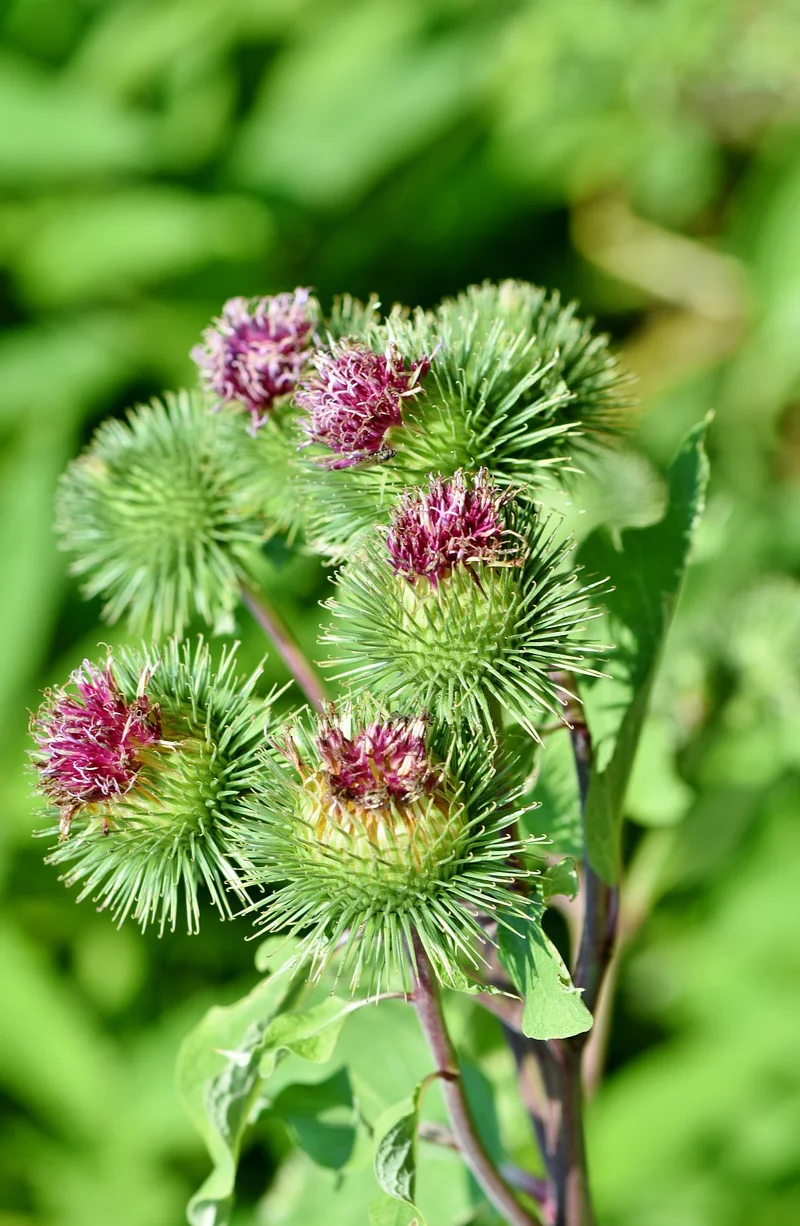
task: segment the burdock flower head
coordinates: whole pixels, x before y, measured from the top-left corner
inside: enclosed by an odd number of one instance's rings
[[[192,348],[191,357],[199,368],[202,384],[223,402],[240,404],[251,413],[251,433],[265,423],[277,400],[293,392],[315,345],[316,305],[307,289],[298,288],[293,292],[252,299],[238,297],[226,301],[221,315],[203,334],[203,343]]]
[[[427,491],[409,490],[399,500],[386,535],[379,531],[341,571],[338,597],[328,602],[337,624],[323,639],[339,648],[340,677],[394,702],[416,701],[446,723],[465,721],[472,734],[493,727],[492,703],[503,707],[533,735],[543,709],[560,718],[564,700],[554,676],[566,672],[596,675],[586,662],[603,648],[582,638],[582,625],[594,616],[587,598],[592,588],[581,588],[569,563],[571,541],[559,541],[555,527],[531,504],[495,487],[484,471],[472,477],[459,471],[451,480],[431,479]]]
[[[267,700],[257,701],[253,693],[258,673],[243,681],[234,676],[235,650],[224,652],[216,671],[202,639],[194,650],[172,643],[158,653],[114,652],[101,667],[86,662],[72,674],[70,685],[50,692],[31,724],[35,747],[32,755],[42,793],[58,810],[60,840],[49,862],[67,866],[66,881],[82,884],[81,898],[91,894],[120,921],[130,915],[143,926],[152,921],[174,928],[182,910],[190,932],[199,926],[199,889],[203,885],[221,914],[230,914],[229,891],[243,897],[231,834],[260,772],[259,753]]]
[[[321,970],[337,948],[354,987],[363,975],[377,986],[405,965],[404,951],[416,932],[444,982],[457,980],[460,968],[476,964],[475,939],[480,935],[474,913],[516,907],[509,886],[525,873],[515,855],[521,850],[507,832],[514,819],[513,800],[484,745],[459,755],[441,736],[433,734],[425,715],[389,715],[366,697],[352,704],[342,704],[312,724],[303,716],[290,724],[265,765],[265,776],[242,837],[254,884],[271,887],[259,918],[266,928],[300,934],[317,970]]]
[[[498,491],[485,470],[480,470],[472,480],[459,470],[450,480],[431,476],[427,490],[412,490],[404,492],[393,515],[387,538],[387,548],[392,569],[413,584],[420,578],[426,578],[434,587],[457,566],[500,562],[508,553],[508,532],[500,509],[512,496],[509,491]]]
[[[332,470],[348,468],[365,461],[379,461],[393,454],[386,438],[390,431],[402,424],[405,401],[420,392],[420,382],[431,365],[426,357],[408,365],[392,345],[381,354],[359,342],[343,341],[316,352],[312,360],[317,372],[303,381],[295,397],[296,403],[309,415],[300,423],[308,436],[308,444],[318,444],[329,450],[320,460],[321,465]]]
[[[161,740],[161,714],[143,691],[129,701],[122,695],[109,662],[100,669],[86,660],[71,676],[74,692],[62,689],[51,693],[32,726],[37,747],[35,756],[41,790],[60,809],[60,834],[62,839],[68,838],[74,814],[87,806],[100,806],[127,793],[134,784],[142,763],[141,751]],[[143,689],[150,677],[144,672],[140,683]],[[108,817],[104,816],[105,829],[109,828]]]

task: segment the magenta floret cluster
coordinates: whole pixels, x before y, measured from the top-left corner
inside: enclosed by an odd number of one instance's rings
[[[317,738],[317,745],[330,791],[335,798],[369,808],[380,808],[394,801],[401,804],[408,803],[430,789],[436,780],[428,758],[425,742],[426,723],[423,717],[393,717],[383,722],[375,722],[348,737],[338,725],[330,721],[321,723]]]
[[[308,444],[315,443],[329,448],[333,455],[321,461],[325,467],[336,470],[351,467],[362,461],[381,459],[386,453],[386,437],[389,430],[402,424],[405,401],[421,390],[420,384],[431,365],[427,358],[408,365],[393,346],[381,354],[360,343],[343,341],[329,349],[319,349],[311,359],[316,372],[304,379],[296,395],[296,404],[309,415],[301,424],[308,438]]]
[[[77,693],[61,689],[50,694],[31,724],[36,746],[34,758],[42,790],[62,811],[61,832],[66,837],[73,816],[80,807],[121,795],[131,789],[141,765],[139,754],[142,748],[158,741],[161,736],[160,713],[143,694],[128,702],[121,693],[109,666],[100,669],[86,662],[70,676]]]
[[[192,348],[191,357],[199,368],[202,383],[225,403],[240,403],[250,412],[252,433],[265,423],[277,399],[293,392],[315,347],[316,339],[309,290],[298,287],[294,292],[252,299],[237,297],[225,303],[221,315],[203,334],[203,343]]]
[[[480,470],[471,481],[462,471],[450,478],[431,477],[428,490],[408,490],[403,494],[393,515],[387,538],[387,548],[392,569],[412,583],[423,577],[434,587],[456,566],[496,561],[503,555],[506,529],[501,513],[502,506],[507,497],[495,488],[486,470]]]

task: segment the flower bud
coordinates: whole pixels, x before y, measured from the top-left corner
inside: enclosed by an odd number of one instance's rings
[[[113,623],[124,613],[133,632],[151,630],[154,638],[182,633],[195,613],[216,629],[231,629],[241,581],[255,564],[263,540],[273,528],[264,516],[263,496],[253,495],[256,447],[240,430],[229,413],[211,414],[206,400],[199,393],[182,392],[130,411],[127,421],[109,420],[101,425],[88,449],[70,465],[60,483],[56,505],[56,527],[63,548],[73,554],[72,572],[86,577],[85,596],[104,596],[104,616]]]
[[[60,841],[48,862],[67,866],[66,882],[82,884],[80,899],[90,894],[120,922],[130,915],[143,927],[152,921],[174,929],[182,909],[189,931],[197,930],[199,919],[198,889],[204,885],[221,915],[230,915],[229,891],[244,898],[233,845],[234,827],[260,774],[259,753],[268,700],[258,701],[253,694],[259,671],[245,681],[234,677],[235,650],[224,653],[215,673],[206,645],[200,640],[194,652],[173,642],[157,655],[124,650],[109,656],[102,668],[86,662],[71,676],[71,685],[48,693],[31,726],[35,747],[32,755],[42,793],[58,810]]]
[[[453,726],[465,721],[472,732],[492,729],[492,703],[503,707],[535,737],[537,720],[545,709],[559,718],[562,699],[552,674],[568,672],[595,675],[585,658],[603,649],[580,638],[581,626],[595,615],[586,601],[591,588],[580,588],[568,564],[571,542],[557,543],[552,527],[529,505],[494,487],[484,471],[471,478],[460,471],[452,479],[432,478],[426,491],[407,491],[396,506],[387,535],[375,536],[340,573],[337,597],[327,603],[337,622],[322,640],[337,646],[342,667],[336,675],[392,702],[417,702],[439,719]]]
[[[513,858],[520,849],[507,832],[516,815],[484,745],[477,745],[458,759],[452,747],[444,754],[424,715],[388,715],[366,698],[331,710],[312,727],[304,718],[291,723],[267,763],[264,783],[252,805],[252,817],[242,836],[254,884],[271,886],[259,920],[268,929],[304,934],[304,948],[320,971],[338,946],[354,987],[363,974],[378,985],[405,965],[405,945],[416,931],[443,980],[453,981],[462,965],[476,965],[477,911],[492,913],[501,907],[516,907],[510,886],[526,873]]]
[[[293,292],[249,300],[239,297],[228,300],[223,307],[222,314],[203,334],[203,343],[192,348],[191,357],[199,368],[201,383],[222,402],[238,404],[251,414],[251,432],[255,433],[266,421],[276,402],[294,391],[316,342],[315,329],[317,308],[307,289],[298,288]]]

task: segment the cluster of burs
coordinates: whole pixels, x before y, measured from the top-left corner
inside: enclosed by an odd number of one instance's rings
[[[475,287],[427,312],[341,298],[326,318],[308,290],[228,302],[192,352],[199,384],[106,421],[60,481],[56,530],[88,597],[102,595],[108,620],[124,617],[137,641],[75,671],[67,685],[48,693],[32,725],[34,763],[59,836],[49,859],[117,919],[196,929],[204,890],[224,916],[249,910],[266,930],[296,933],[316,970],[334,954],[352,981],[393,973],[413,939],[420,941],[443,983],[470,973],[482,917],[521,907],[539,888],[519,826],[522,773],[510,747],[536,738],[543,723],[562,720],[573,678],[596,665],[591,586],[576,573],[571,542],[543,503],[549,490],[568,488],[584,457],[619,438],[628,420],[628,385],[606,343],[553,294],[513,281]],[[254,677],[237,675],[235,646],[182,637],[198,618],[226,643],[242,600],[258,598],[266,542],[277,534],[293,548],[317,554],[337,568],[322,639],[340,700],[277,719]]]

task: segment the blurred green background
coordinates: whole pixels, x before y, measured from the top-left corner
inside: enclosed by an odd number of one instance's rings
[[[0,4],[0,883],[0,1226],[177,1226],[208,1164],[171,1088],[177,1043],[212,1000],[234,997],[254,976],[244,925],[222,925],[209,913],[200,938],[141,936],[79,906],[44,865],[25,762],[27,709],[99,643],[119,639],[80,598],[50,535],[54,481],[103,415],[192,377],[187,350],[227,296],[314,285],[325,303],[339,291],[428,305],[478,279],[514,276],[561,288],[612,333],[639,375],[644,402],[637,442],[652,464],[663,466],[684,430],[713,408],[711,501],[628,801],[630,880],[607,1080],[590,1109],[591,1159],[602,1226],[794,1226],[800,1219],[800,495],[800,3],[790,0],[7,0]],[[237,1225],[309,1223],[282,1193],[257,1206],[285,1139],[261,1131],[243,1156]],[[275,593],[311,650],[325,578],[315,562],[273,552]],[[255,659],[263,646],[243,623],[244,655]]]

